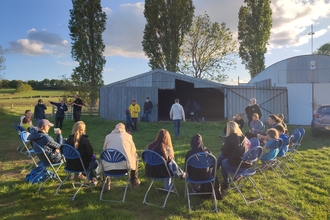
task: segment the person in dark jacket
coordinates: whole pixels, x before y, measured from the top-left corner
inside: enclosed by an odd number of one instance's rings
[[[93,185],[97,183],[96,174],[96,170],[99,164],[95,157],[93,157],[93,148],[88,139],[88,137],[85,133],[86,129],[86,124],[82,121],[77,121],[73,126],[72,133],[68,138],[65,143],[70,145],[76,148],[79,152],[81,156],[83,163],[84,166],[86,170],[89,174],[88,179],[92,181]],[[82,163],[81,165],[80,159],[66,159],[66,168],[70,170],[74,170],[79,171],[83,170]]]
[[[193,116],[194,115],[192,103],[190,100],[187,100],[187,101],[184,107],[185,117],[187,121],[191,121],[191,116]]]
[[[62,129],[63,122],[65,114],[65,111],[68,111],[68,108],[63,99],[62,99],[60,103],[49,101],[52,105],[56,106],[57,110],[55,117],[55,126],[58,128]]]
[[[257,106],[257,100],[255,98],[251,98],[253,99],[250,99],[250,103],[249,104],[245,109],[246,115],[247,113],[248,121],[248,126],[250,126],[250,122],[252,121],[252,117],[253,113],[257,113],[259,117],[260,120],[262,117],[262,113],[260,108],[258,104]]]
[[[144,116],[145,122],[149,122],[150,121],[150,117],[152,109],[153,109],[153,103],[151,102],[149,97],[146,97],[146,100],[144,104]]]
[[[164,129],[160,129],[157,135],[156,140],[148,145],[147,148],[149,150],[155,151],[163,157],[167,163],[168,168],[173,175],[183,178],[185,175],[183,171],[178,166],[174,160],[174,152],[172,144],[171,137],[168,131]],[[147,164],[145,169],[146,175],[147,176],[157,177],[161,178],[168,177],[168,174],[165,166],[163,165],[154,166],[150,166]],[[169,178],[164,181],[164,188],[169,190],[170,186],[170,178]]]
[[[60,153],[60,147],[63,142],[62,134],[60,129],[56,132],[57,136],[57,141],[56,141],[49,135],[48,134],[49,129],[55,125],[51,123],[46,119],[40,119],[37,125],[38,131],[33,132],[28,136],[28,140],[29,140],[36,143],[42,147],[43,147],[45,151],[47,156],[51,162],[52,163],[57,163],[61,161],[62,157]],[[41,156],[39,159],[46,164],[48,164],[47,160]],[[35,129],[31,129],[32,132]]]
[[[230,120],[227,124],[227,130],[226,137],[224,140],[220,155],[218,159],[218,166],[219,168],[221,165],[221,169],[223,178],[222,190],[224,190],[228,188],[229,181],[228,177],[228,173],[222,166],[222,162],[224,159],[228,159],[228,164],[230,165],[231,171],[235,172],[241,161],[242,156],[249,150],[251,145],[249,141],[242,133],[239,127],[236,122]],[[241,167],[243,168],[247,168],[251,166],[252,164],[247,163],[243,163]]]
[[[39,99],[37,105],[35,105],[34,112],[34,117],[36,120],[36,124],[38,124],[39,120],[44,119],[46,118],[45,111],[48,108],[43,104],[43,100],[41,99]]]
[[[195,101],[193,101],[193,109],[195,120],[195,121],[199,122],[197,121],[203,121],[203,119],[201,111],[201,107],[199,103]]]
[[[243,115],[240,113],[236,113],[236,114],[232,119],[232,121],[235,121],[238,125],[241,130],[242,131],[244,127],[245,124]],[[223,132],[222,137],[225,137],[226,136],[227,126],[225,126]]]

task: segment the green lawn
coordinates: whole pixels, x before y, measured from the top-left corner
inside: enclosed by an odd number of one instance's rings
[[[21,97],[38,96],[42,96],[46,97],[51,96],[55,97],[64,95],[62,90],[34,90],[25,92],[17,93],[16,94],[15,89],[11,89],[11,88],[9,89],[0,89],[0,98],[14,98]]]
[[[287,177],[276,178],[275,174],[270,171],[265,172],[269,181],[265,182],[261,174],[255,174],[255,179],[264,199],[250,205],[246,206],[238,193],[234,191],[230,191],[223,201],[218,201],[219,213],[210,212],[213,208],[211,199],[192,198],[193,211],[189,213],[187,209],[187,201],[184,197],[184,180],[175,180],[180,195],[179,199],[174,195],[170,195],[166,208],[162,209],[142,204],[144,194],[150,182],[144,176],[144,166],[140,161],[140,170],[141,186],[137,189],[128,191],[125,203],[108,203],[99,201],[100,187],[96,187],[91,193],[88,189],[81,190],[78,194],[75,201],[71,201],[65,193],[72,195],[73,191],[68,184],[64,192],[59,196],[54,195],[58,182],[48,182],[40,193],[34,193],[38,186],[29,184],[23,181],[26,173],[19,173],[28,158],[20,154],[15,149],[21,143],[11,123],[17,122],[20,115],[0,111],[0,173],[0,219],[44,219],[48,218],[61,219],[161,219],[330,219],[329,207],[330,201],[330,167],[329,137],[323,136],[312,139],[309,127],[305,128],[307,132],[300,150],[304,158],[296,157],[299,167],[290,164],[291,172]],[[199,133],[203,136],[204,143],[213,153],[217,157],[220,152],[222,141],[218,136],[222,131],[225,122],[208,122],[202,123],[188,122],[183,124],[180,140],[173,140],[177,162],[183,168],[185,154],[190,148],[189,141],[194,134]],[[98,117],[83,116],[82,120],[87,124],[87,132],[95,152],[99,155],[102,149],[104,138],[113,128],[117,122],[104,120]],[[139,122],[139,132],[132,133],[139,155],[146,148],[147,144],[153,141],[159,129],[164,128],[173,134],[173,123],[147,123]],[[63,133],[66,138],[72,129],[73,121],[67,120],[64,123]],[[164,198],[164,194],[151,194],[153,201]],[[248,194],[250,186],[243,191]],[[106,193],[117,193],[116,189]],[[64,176],[65,174],[62,170],[59,175]],[[221,172],[217,173],[221,181]]]

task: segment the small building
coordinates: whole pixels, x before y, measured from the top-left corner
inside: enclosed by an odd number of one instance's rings
[[[330,100],[329,96],[330,92],[330,56],[326,55],[321,55],[314,54],[310,55],[306,55],[289,58],[276,63],[270,66],[253,78],[248,84],[250,85],[254,85],[265,80],[270,80],[273,87],[283,87],[287,88],[288,94],[288,108],[289,112],[288,123],[296,125],[309,125],[311,122],[313,113],[317,110],[320,105],[325,104],[330,104]]]
[[[180,99],[180,104],[184,107],[187,101],[196,101],[202,106],[202,115],[206,121],[214,121],[231,118],[238,112],[244,113],[244,109],[249,104],[249,99],[255,97],[261,105],[262,112],[265,116],[271,113],[284,113],[287,117],[287,95],[286,88],[272,87],[269,80],[253,84],[238,86],[232,86],[188,76],[164,70],[157,69],[103,86],[100,90],[100,103],[99,112],[101,117],[108,120],[125,120],[125,112],[131,103],[134,98],[141,107],[140,120],[143,114],[143,108],[146,96],[150,98],[153,103],[154,108],[151,115],[151,121],[158,121],[169,120],[169,111],[176,98]],[[267,121],[267,117],[262,117],[263,121]]]

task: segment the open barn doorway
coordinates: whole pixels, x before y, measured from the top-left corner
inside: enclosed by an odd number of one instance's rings
[[[192,102],[194,101],[198,102],[201,106],[202,110],[202,115],[206,121],[214,121],[223,119],[224,115],[224,94],[220,89],[216,88],[194,88],[194,83],[192,83],[181,80],[175,79],[175,89],[158,89],[158,121],[166,121],[170,120],[169,114],[172,104],[174,104],[174,101],[177,97],[180,101],[180,103],[184,108],[188,100]]]

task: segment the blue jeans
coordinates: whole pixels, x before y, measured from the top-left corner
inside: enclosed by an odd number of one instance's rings
[[[225,158],[226,159],[228,158],[224,157],[221,153],[217,159],[217,171],[219,168],[220,167],[222,166],[222,162]]]
[[[88,179],[91,180],[94,178],[96,178],[96,171],[95,171],[98,166],[99,166],[99,162],[96,160],[94,161],[92,161],[90,162],[88,167],[86,168],[86,172],[89,173]]]
[[[180,134],[180,129],[181,119],[175,119],[174,121],[173,119],[174,125],[174,129],[175,137],[178,138]]]
[[[150,120],[150,111],[146,111],[145,110],[144,115],[145,122],[149,122]]]

